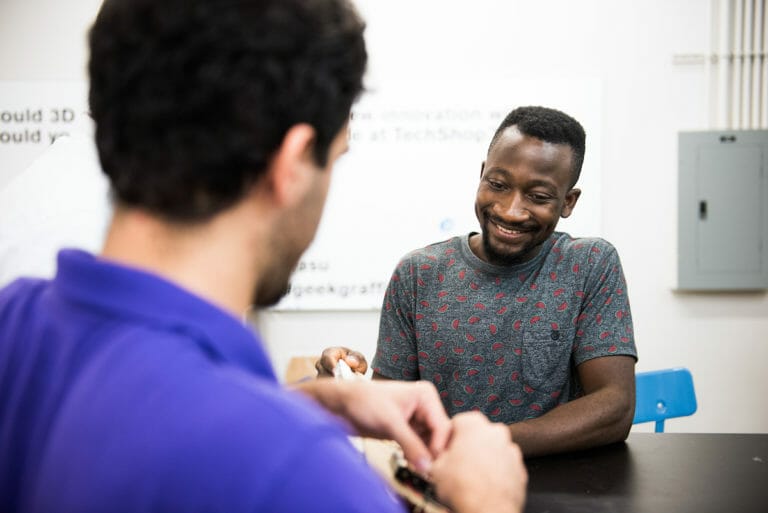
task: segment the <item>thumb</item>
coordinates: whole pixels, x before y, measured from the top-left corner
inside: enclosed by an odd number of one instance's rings
[[[399,422],[392,427],[392,435],[395,441],[397,441],[402,448],[404,456],[414,467],[418,472],[424,475],[428,475],[432,463],[432,459],[430,451],[423,441],[413,429],[406,422]]]
[[[365,357],[360,353],[356,351],[349,351],[344,357],[345,360],[350,367],[353,371],[361,374],[365,374],[368,369],[368,366]]]

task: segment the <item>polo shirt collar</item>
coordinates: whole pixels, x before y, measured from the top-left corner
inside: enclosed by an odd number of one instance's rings
[[[106,311],[113,317],[131,320],[184,334],[194,339],[206,353],[215,359],[220,359],[239,366],[248,371],[276,381],[274,371],[258,336],[240,320],[218,307],[165,279],[149,272],[102,259],[83,251],[66,248],[58,253],[56,276],[53,282],[54,290],[67,299],[98,310]]]

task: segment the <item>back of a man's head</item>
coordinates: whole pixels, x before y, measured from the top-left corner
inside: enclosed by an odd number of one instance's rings
[[[325,166],[329,145],[348,118],[352,103],[360,93],[367,57],[363,36],[364,24],[347,0],[106,0],[90,33],[90,109],[96,125],[96,141],[103,170],[108,175],[116,201],[123,206],[137,207],[171,221],[192,222],[207,219],[236,203],[248,188],[259,179],[290,126],[306,122],[315,129],[314,158]]]

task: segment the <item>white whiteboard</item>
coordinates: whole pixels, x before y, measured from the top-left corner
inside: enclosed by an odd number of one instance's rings
[[[353,109],[350,150],[337,165],[325,212],[316,239],[303,257],[293,277],[291,292],[275,308],[279,310],[376,310],[380,306],[386,284],[399,258],[411,249],[477,229],[473,206],[480,170],[492,134],[507,112],[516,106],[538,104],[561,109],[579,119],[587,133],[587,151],[579,186],[584,191],[573,216],[559,226],[575,235],[600,235],[600,137],[601,90],[599,80],[586,78],[541,81],[506,79],[483,81],[392,81],[373,85]],[[85,83],[7,82],[0,84],[3,94],[0,110],[24,119],[0,124],[6,134],[19,134],[19,142],[0,145],[0,204],[0,286],[19,275],[51,276],[56,252],[62,244],[98,251],[109,215],[105,184],[89,139],[92,128],[85,112]],[[51,137],[70,131],[75,136],[49,147]],[[66,119],[53,120],[62,112],[67,113]]]
[[[1,81],[0,86],[0,287],[20,276],[51,277],[55,270],[56,252],[63,247],[76,247],[97,252],[101,247],[110,211],[106,180],[101,172],[92,138],[93,126],[87,112],[87,87],[84,81]]]
[[[91,134],[93,130],[92,122],[87,112],[87,84],[83,81],[0,81],[0,191],[13,179],[20,174],[59,137],[72,134]]]

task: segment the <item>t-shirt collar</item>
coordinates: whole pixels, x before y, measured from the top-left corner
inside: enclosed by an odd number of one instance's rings
[[[543,243],[540,251],[533,259],[519,264],[506,266],[492,264],[483,260],[473,253],[469,243],[469,238],[478,232],[471,232],[458,238],[460,252],[467,261],[476,268],[487,273],[498,275],[514,275],[526,272],[539,266],[541,262],[549,252],[558,237],[559,233],[555,232]]]

